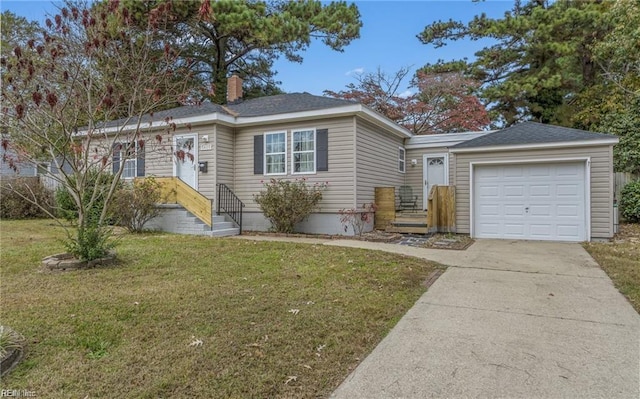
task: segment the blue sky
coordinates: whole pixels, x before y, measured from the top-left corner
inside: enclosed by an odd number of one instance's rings
[[[428,63],[442,59],[446,60],[465,58],[473,59],[474,53],[482,48],[487,42],[462,41],[453,43],[438,49],[420,43],[416,36],[429,24],[435,21],[451,19],[465,21],[471,20],[473,16],[484,12],[491,17],[500,17],[513,6],[513,1],[496,1],[474,2],[469,0],[433,1],[373,1],[356,1],[361,14],[363,25],[359,39],[355,40],[340,53],[329,49],[320,42],[313,42],[308,50],[302,54],[304,59],[302,64],[292,63],[284,59],[276,62],[275,68],[278,72],[277,79],[282,82],[281,88],[287,92],[307,92],[319,95],[326,89],[337,91],[344,89],[345,85],[355,81],[353,74],[359,72],[374,72],[379,66],[384,72],[392,73],[404,66],[412,67],[412,71]],[[56,9],[51,1],[23,0],[24,1],[4,0],[0,4],[2,11],[9,10],[28,19],[43,22],[47,13],[55,13]]]

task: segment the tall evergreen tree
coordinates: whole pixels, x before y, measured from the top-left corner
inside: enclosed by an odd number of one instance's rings
[[[354,39],[359,38],[359,30],[362,25],[358,8],[343,1],[323,3],[317,0],[290,1],[234,0],[185,0],[181,1],[161,0],[123,0],[120,5],[132,11],[130,17],[143,28],[152,15],[151,11],[162,4],[172,12],[172,23],[164,32],[163,40],[180,49],[180,63],[188,66],[198,79],[197,87],[216,103],[225,103],[226,80],[231,71],[237,73],[246,81],[246,94],[253,96],[280,93],[272,64],[281,55],[294,62],[302,62],[301,52],[311,44],[312,39],[318,39],[334,50],[340,51]]]
[[[428,26],[417,37],[424,43],[440,47],[451,41],[462,39],[478,40],[488,38],[493,39],[494,43],[477,52],[477,59],[471,62],[461,61],[441,62],[424,67],[426,72],[456,70],[463,64],[466,74],[483,83],[478,95],[488,104],[494,120],[509,125],[521,120],[532,119],[542,122],[564,125],[572,125],[572,116],[576,111],[576,101],[582,91],[598,81],[599,72],[594,60],[593,47],[611,28],[604,16],[613,3],[609,1],[589,0],[578,1],[566,0],[551,1],[541,0],[531,0],[524,2],[517,0],[512,9],[501,18],[489,18],[484,14],[477,16],[467,24],[451,20],[445,22],[439,21]]]

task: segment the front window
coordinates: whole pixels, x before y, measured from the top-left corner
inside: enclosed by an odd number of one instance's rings
[[[405,173],[406,169],[406,151],[403,147],[399,147],[398,152],[398,171],[402,173]]]
[[[136,146],[129,143],[124,143],[122,148],[121,155],[123,171],[122,174],[122,178],[135,178],[137,169]]]
[[[315,146],[315,130],[305,130],[301,131],[294,131],[292,134],[292,155],[293,173],[316,173],[315,164],[315,159],[316,155]]]
[[[286,132],[279,132],[277,133],[265,133],[265,174],[286,174]]]

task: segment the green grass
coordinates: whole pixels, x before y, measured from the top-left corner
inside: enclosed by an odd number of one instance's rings
[[[0,323],[9,325],[27,338],[26,360],[1,382],[4,389],[29,389],[44,397],[71,398],[83,397],[100,398],[125,397],[260,398],[275,397],[298,398],[327,397],[360,361],[366,356],[425,290],[420,284],[436,268],[434,263],[380,252],[310,245],[156,234],[123,236],[117,251],[120,263],[109,268],[64,272],[43,272],[39,264],[42,257],[63,251],[62,230],[48,221],[0,221],[2,301]],[[189,345],[199,339],[202,345]]]
[[[630,302],[635,309],[640,313],[640,224],[627,224],[620,226],[620,231],[611,243],[592,242],[583,244],[585,248],[598,263],[611,279],[616,287]]]

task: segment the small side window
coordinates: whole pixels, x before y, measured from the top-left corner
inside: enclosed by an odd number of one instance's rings
[[[398,152],[398,171],[402,173],[406,173],[406,151],[403,147],[399,147]]]

